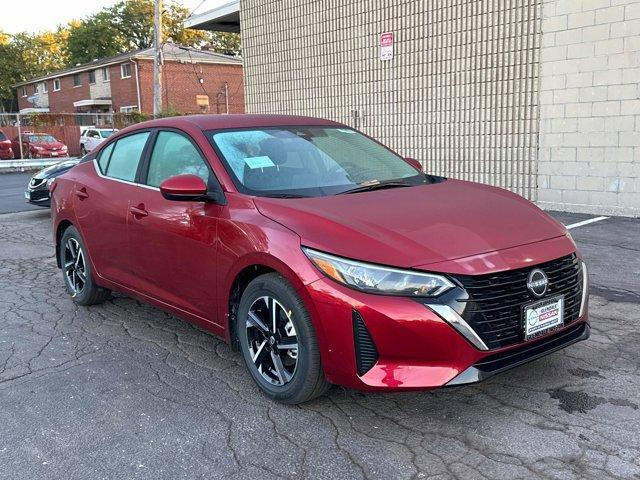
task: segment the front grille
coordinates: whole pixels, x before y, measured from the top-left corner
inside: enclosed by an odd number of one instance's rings
[[[362,376],[374,366],[378,359],[378,352],[369,332],[361,316],[357,311],[353,310],[352,317],[353,323],[354,337],[356,360],[356,364],[358,375]]]
[[[568,325],[579,317],[582,289],[582,276],[580,263],[575,255],[570,255],[549,262],[525,268],[493,274],[474,276],[456,276],[470,297],[463,301],[466,305],[462,317],[471,326],[490,349],[505,347],[524,341],[523,320],[523,306],[536,300],[530,295],[526,285],[528,276],[533,267],[539,268],[545,272],[549,280],[549,286],[544,298],[549,298],[559,295],[564,295],[564,324]]]

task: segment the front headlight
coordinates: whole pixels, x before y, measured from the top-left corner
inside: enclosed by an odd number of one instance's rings
[[[439,275],[399,269],[364,263],[335,256],[304,247],[303,251],[316,267],[326,275],[334,280],[347,286],[364,292],[371,293],[397,296],[418,297],[435,297],[456,286],[446,278]]]

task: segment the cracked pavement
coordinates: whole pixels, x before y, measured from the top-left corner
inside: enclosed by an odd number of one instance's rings
[[[65,293],[50,243],[50,224],[48,210],[0,216],[0,479],[67,478],[151,479],[212,478],[283,478],[488,479],[543,478],[573,479],[640,478],[640,222],[636,219],[612,219],[571,231],[589,264],[592,277],[591,317],[592,339],[472,386],[417,393],[363,394],[334,386],[327,395],[311,403],[291,408],[273,403],[257,392],[238,355],[220,340],[150,306],[118,294],[102,306],[76,307]],[[577,216],[558,214],[568,224]]]

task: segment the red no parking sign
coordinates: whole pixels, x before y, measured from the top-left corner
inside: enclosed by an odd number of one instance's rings
[[[394,53],[394,32],[385,32],[380,34],[379,41],[379,56],[380,60],[389,60],[393,59]]]

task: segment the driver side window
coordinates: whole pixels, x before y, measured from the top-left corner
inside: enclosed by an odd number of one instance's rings
[[[188,174],[198,175],[206,183],[208,182],[210,173],[208,167],[199,152],[189,139],[183,135],[175,132],[167,131],[162,131],[158,133],[149,163],[146,184],[150,186],[157,187],[166,179],[177,175]]]

